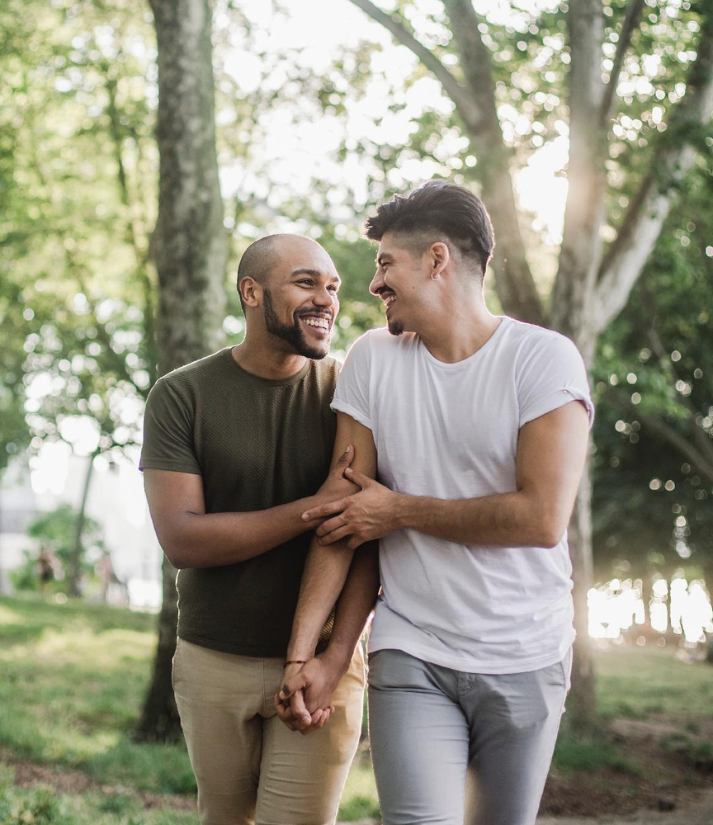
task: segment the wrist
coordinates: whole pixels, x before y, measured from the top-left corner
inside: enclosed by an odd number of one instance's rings
[[[354,646],[345,645],[335,642],[330,642],[326,650],[318,656],[326,666],[336,674],[340,678],[348,670],[354,651]]]
[[[413,504],[415,497],[402,494],[394,493],[395,498],[392,509],[393,519],[393,530],[406,529],[414,527],[413,518],[414,509]]]
[[[315,657],[316,640],[314,645],[310,646],[310,642],[297,636],[290,640],[284,662],[308,661]]]

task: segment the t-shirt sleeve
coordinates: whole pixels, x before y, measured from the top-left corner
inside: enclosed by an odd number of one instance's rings
[[[574,400],[580,401],[588,411],[590,428],[593,421],[594,410],[589,387],[586,367],[580,354],[573,342],[562,335],[552,334],[531,348],[523,365],[518,386],[519,414],[519,427]]]
[[[371,350],[367,333],[354,343],[347,356],[338,378],[334,396],[331,406],[332,411],[346,413],[367,428],[373,431],[370,403],[370,395],[369,388],[370,382]]]
[[[192,414],[185,401],[167,379],[160,379],[153,387],[148,397],[144,417],[144,438],[139,466],[139,470],[152,469],[168,470],[200,475],[201,471],[194,449]]]

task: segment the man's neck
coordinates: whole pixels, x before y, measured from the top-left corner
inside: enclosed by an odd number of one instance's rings
[[[247,334],[245,340],[239,345],[232,348],[232,357],[241,368],[254,375],[271,380],[278,380],[290,378],[299,372],[305,365],[307,358],[293,352],[283,351],[272,346],[267,346],[261,342],[254,340]]]
[[[468,306],[452,307],[450,311],[440,310],[420,326],[418,333],[425,346],[436,359],[445,363],[454,363],[464,360],[472,355],[487,343],[501,323],[501,318],[490,313],[483,303]]]

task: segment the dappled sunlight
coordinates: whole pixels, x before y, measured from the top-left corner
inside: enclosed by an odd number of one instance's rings
[[[23,617],[18,613],[0,604],[0,625],[16,625],[22,623]]]
[[[45,730],[43,750],[46,758],[59,761],[66,760],[80,762],[101,754],[117,746],[121,738],[121,734],[117,731],[101,731],[94,729],[86,731],[82,731],[75,726],[68,726],[66,721],[57,720],[56,724]]]
[[[589,635],[596,639],[620,640],[626,632],[630,633],[640,646],[652,639],[652,631],[659,636],[655,642],[660,645],[665,644],[665,634],[670,631],[692,645],[705,641],[705,633],[713,633],[713,609],[704,581],[698,580],[688,581],[681,576],[675,576],[669,584],[663,577],[653,583],[648,606],[649,622],[646,617],[647,612],[643,592],[643,582],[639,579],[612,580],[603,585],[589,590],[588,595],[589,617]]]
[[[54,665],[63,666],[71,665],[83,667],[94,672],[107,672],[124,669],[126,661],[149,662],[154,651],[155,641],[153,635],[135,631],[118,629],[108,630],[98,634],[84,628],[73,630],[66,630],[62,632],[52,629],[46,629],[35,642],[15,646],[1,655],[8,659],[21,660],[28,657],[39,664],[50,662]]]

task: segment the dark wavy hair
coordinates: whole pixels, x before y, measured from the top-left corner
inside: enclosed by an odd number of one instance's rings
[[[484,275],[495,245],[493,230],[489,216],[481,200],[466,188],[444,181],[429,181],[416,189],[406,198],[396,196],[389,202],[378,206],[376,215],[366,220],[365,229],[366,237],[379,242],[386,233],[394,233],[413,254],[421,254],[433,243],[445,238],[455,246],[466,260],[477,263],[480,273]]]

